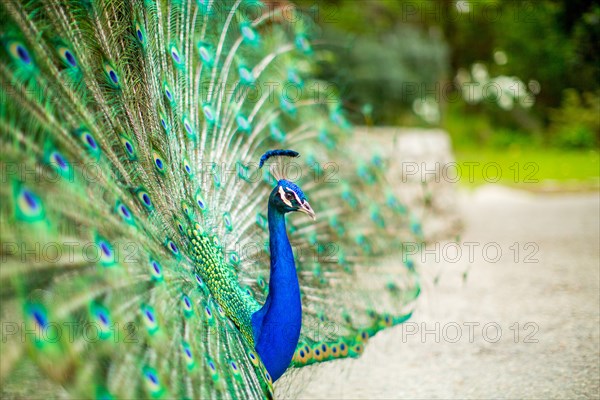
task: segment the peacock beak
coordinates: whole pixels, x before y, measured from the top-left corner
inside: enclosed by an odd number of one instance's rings
[[[316,216],[315,213],[308,202],[308,201],[305,200],[297,211],[303,212],[304,213],[310,216],[314,220],[316,220]]]

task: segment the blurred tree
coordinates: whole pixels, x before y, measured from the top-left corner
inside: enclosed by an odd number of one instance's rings
[[[564,99],[560,108],[554,109],[550,111],[550,118],[551,122],[549,131],[551,135],[550,139],[554,145],[564,148],[590,148],[598,146],[600,142],[600,97],[591,93],[587,92],[582,96],[574,89],[567,89],[564,94]]]
[[[503,109],[491,104],[463,105],[463,111],[484,112],[497,126],[528,131],[550,126],[550,112],[568,103],[572,109],[574,102],[564,98],[567,89],[573,88],[581,98],[585,92],[600,94],[600,0],[330,0],[317,3],[313,0],[298,0],[301,6],[312,11],[321,27],[325,42],[339,45],[328,47],[343,69],[337,83],[347,95],[351,108],[359,109],[364,103],[372,104],[374,123],[383,124],[405,122],[407,118],[399,118],[400,110],[407,112],[414,110],[415,99],[433,95],[444,110],[444,100],[457,101],[445,88],[461,71],[468,70],[476,63],[484,65],[491,77],[513,77],[525,83],[524,88],[536,96],[532,107]],[[340,72],[323,65],[323,74],[331,78]],[[432,93],[437,81],[439,90],[437,96]],[[412,84],[421,85],[416,93]]]
[[[424,94],[439,96],[439,83],[447,77],[449,71],[448,58],[449,52],[441,29],[435,25],[428,26],[409,22],[410,16],[405,8],[408,1],[367,1],[335,0],[316,4],[311,0],[300,0],[299,3],[305,6],[308,13],[312,13],[320,24],[325,44],[321,47],[328,49],[336,63],[321,63],[321,74],[340,88],[348,108],[359,113],[366,104],[370,112],[368,116],[378,123],[400,123],[408,116],[415,100],[422,98]]]

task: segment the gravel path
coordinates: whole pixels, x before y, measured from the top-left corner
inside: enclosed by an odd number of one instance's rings
[[[491,185],[468,194],[462,193],[459,201],[466,228],[460,242],[461,256],[457,259],[456,244],[441,244],[427,254],[423,268],[427,277],[419,310],[411,322],[380,334],[371,340],[362,359],[329,363],[318,368],[305,368],[306,389],[299,398],[389,398],[600,398],[600,204],[598,194],[560,195],[536,195]],[[501,249],[502,257],[496,257],[496,249]],[[431,284],[438,277],[438,285]]]

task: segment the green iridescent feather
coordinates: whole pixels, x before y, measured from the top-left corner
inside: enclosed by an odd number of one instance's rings
[[[272,9],[254,1],[48,1],[7,1],[0,3],[0,171],[0,215],[1,219],[0,318],[4,331],[0,372],[3,396],[38,398],[61,396],[75,398],[256,398],[272,396],[272,382],[255,351],[249,320],[267,297],[269,264],[266,204],[274,179],[255,165],[265,149],[292,148],[302,154],[295,167],[302,172],[296,182],[302,186],[318,216],[317,223],[290,217],[288,229],[302,291],[303,329],[292,367],[296,368],[336,358],[359,356],[370,336],[409,317],[419,290],[415,269],[402,257],[402,242],[420,240],[409,227],[413,220],[410,210],[392,197],[380,163],[357,164],[347,156],[345,144],[353,136],[339,102],[314,95],[313,69],[320,50],[311,44],[311,23],[289,7]],[[340,167],[331,181],[327,164],[337,162]]]

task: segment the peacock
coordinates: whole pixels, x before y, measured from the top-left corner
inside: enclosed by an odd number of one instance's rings
[[[370,337],[411,317],[420,288],[416,267],[403,251],[406,243],[420,242],[423,232],[414,211],[397,197],[398,183],[386,181],[386,161],[368,152],[350,151],[353,133],[347,109],[327,83],[318,79],[319,65],[329,57],[318,38],[318,26],[288,2],[195,0],[4,0],[0,5],[0,163],[2,182],[0,186],[0,320],[2,328],[0,375],[2,398],[273,398],[273,383],[288,371],[322,362],[360,356]]]

